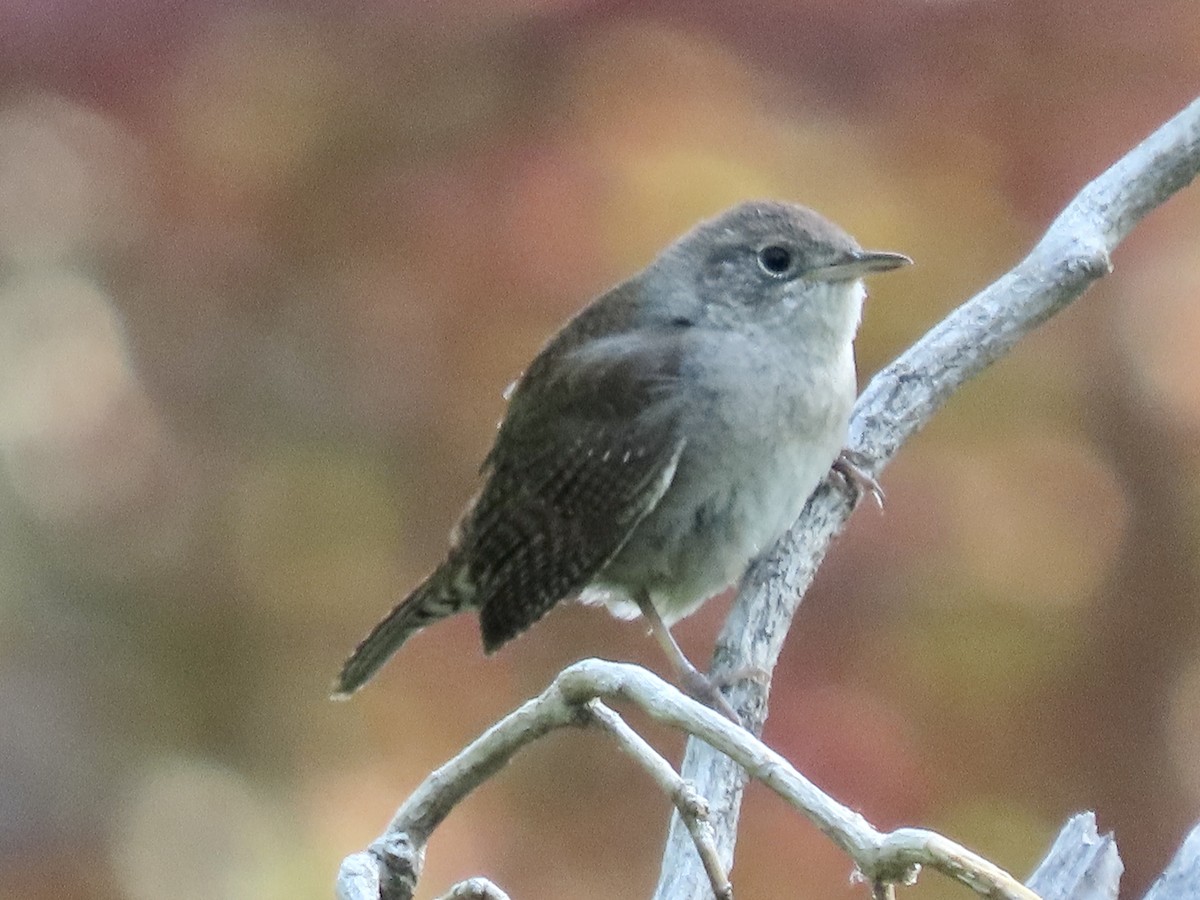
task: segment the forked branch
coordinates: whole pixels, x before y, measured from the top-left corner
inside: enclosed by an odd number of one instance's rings
[[[629,702],[655,720],[706,742],[787,801],[847,852],[862,877],[883,891],[885,885],[911,881],[921,867],[931,867],[965,884],[983,896],[1006,900],[1038,900],[1037,894],[988,861],[935,832],[905,828],[887,834],[876,830],[863,817],[826,795],[756,737],[639,666],[592,659],[581,661],[565,669],[541,695],[527,702],[492,727],[423,782],[397,812],[384,834],[365,852],[354,854],[343,862],[337,887],[340,900],[409,900],[415,890],[429,836],[453,807],[504,765],[523,747],[559,727],[596,724],[617,738],[623,750],[641,765],[690,823],[693,851],[706,873],[706,894],[729,899],[733,894],[723,867],[716,861],[705,805],[662,757],[605,704]]]

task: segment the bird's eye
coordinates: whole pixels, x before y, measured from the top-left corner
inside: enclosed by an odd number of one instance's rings
[[[780,245],[769,245],[760,250],[758,254],[758,262],[763,271],[772,276],[781,276],[787,274],[793,266],[793,253],[788,247]]]

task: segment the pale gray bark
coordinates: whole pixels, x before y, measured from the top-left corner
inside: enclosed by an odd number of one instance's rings
[[[884,833],[812,784],[785,759],[742,728],[639,666],[591,659],[567,667],[544,692],[498,722],[447,763],[429,776],[400,807],[384,834],[367,849],[344,860],[337,883],[339,900],[410,900],[418,880],[429,835],[454,806],[509,761],[518,750],[558,727],[592,726],[608,734],[646,772],[689,824],[693,852],[706,868],[706,897],[733,898],[726,868],[719,862],[709,826],[707,805],[667,762],[602,701],[631,703],[658,722],[696,736],[725,755],[809,819],[843,851],[864,880],[877,887],[876,895],[888,896],[891,884],[909,882],[923,867],[935,869],[985,896],[1002,900],[1039,900],[1033,892],[995,865],[941,835],[923,829],[903,828]],[[478,879],[451,890],[475,891]]]
[[[1118,896],[1122,866],[1113,836],[1097,834],[1094,817],[1090,812],[1075,816],[1064,826],[1047,856],[1026,884],[1045,900],[1115,900]],[[1200,825],[1196,825],[1189,834],[1171,862],[1145,895],[1144,900],[1194,900],[1200,896]]]
[[[938,833],[909,827],[882,833],[859,814],[818,789],[784,759],[751,734],[639,666],[588,659],[564,669],[544,692],[502,719],[427,778],[402,805],[383,834],[367,850],[345,858],[336,884],[338,900],[412,900],[422,867],[428,836],[456,804],[505,765],[521,748],[562,727],[592,727],[612,737],[689,822],[694,852],[708,867],[706,897],[733,898],[727,871],[716,857],[705,803],[662,756],[605,703],[630,703],[660,723],[687,732],[720,752],[814,823],[847,857],[875,897],[894,898],[894,885],[914,882],[922,869],[932,869],[954,879],[984,897],[1009,900],[1116,900],[1122,867],[1112,836],[1098,836],[1092,813],[1078,814],[1065,825],[1046,858],[1026,884],[971,851]],[[1145,900],[1180,900],[1200,896],[1200,829],[1198,825]],[[444,897],[508,900],[502,889],[481,877],[454,885]]]
[[[1080,813],[1070,819],[1060,832],[1046,857],[1026,883],[1045,900],[1116,900],[1123,867],[1117,851],[1116,843],[1111,835],[1098,835],[1093,813]]]

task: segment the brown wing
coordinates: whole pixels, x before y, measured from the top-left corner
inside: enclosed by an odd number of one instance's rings
[[[558,352],[553,344],[538,359],[517,390],[486,465],[487,482],[463,526],[459,548],[478,609],[485,651],[491,652],[533,624],[557,602],[580,591],[619,550],[639,521],[654,507],[668,487],[685,442],[677,427],[678,393],[673,388],[679,373],[683,337],[680,329],[664,329],[604,339]]]

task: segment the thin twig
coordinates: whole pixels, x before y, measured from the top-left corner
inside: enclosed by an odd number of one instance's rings
[[[598,699],[589,701],[585,707],[596,726],[602,728],[614,738],[623,751],[640,765],[671,800],[687,826],[697,852],[708,876],[716,900],[733,900],[733,890],[726,871],[720,862],[708,820],[707,802],[675,771],[674,767],[619,716]]]
[[[587,659],[564,669],[544,692],[501,720],[425,780],[397,812],[387,830],[366,852],[346,858],[338,882],[338,896],[344,900],[409,900],[423,861],[424,846],[433,828],[466,795],[507,762],[522,747],[556,728],[597,720],[597,708],[588,706],[595,700],[631,702],[656,721],[695,736],[716,748],[806,816],[850,856],[868,882],[910,882],[918,866],[933,868],[995,900],[1037,900],[1037,895],[999,868],[939,834],[910,828],[882,834],[862,817],[818,789],[781,756],[744,729],[637,665]],[[680,795],[677,776],[651,749],[637,757],[674,798]],[[632,732],[619,717],[599,714],[607,729],[625,740]],[[626,749],[645,741],[634,734]],[[704,854],[716,856],[706,838]],[[706,874],[705,892],[714,884]]]

